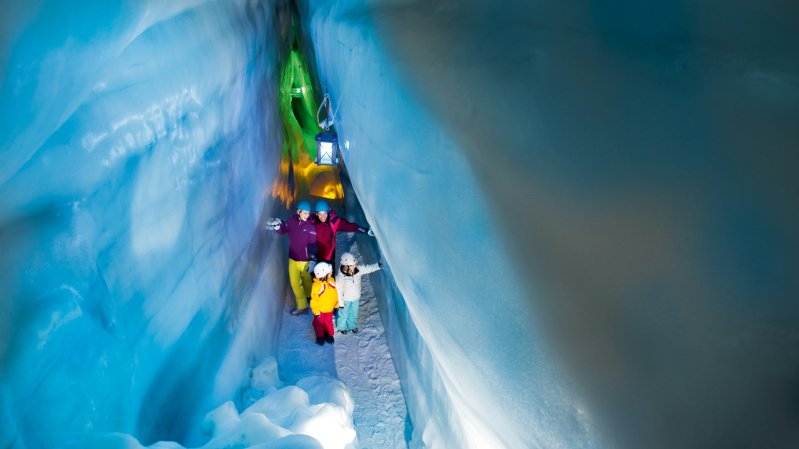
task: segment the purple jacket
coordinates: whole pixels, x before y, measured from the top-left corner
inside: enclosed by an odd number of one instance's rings
[[[287,220],[283,222],[276,232],[279,234],[289,234],[289,258],[298,261],[309,261],[316,253],[316,244],[317,240],[316,233],[316,225],[311,221],[302,221],[296,213]]]

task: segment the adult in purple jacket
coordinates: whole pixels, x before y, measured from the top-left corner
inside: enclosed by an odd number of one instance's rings
[[[309,266],[315,260],[317,239],[315,224],[309,220],[311,209],[310,201],[300,201],[297,206],[297,213],[285,221],[278,219],[271,219],[266,226],[280,234],[289,234],[289,250],[288,273],[290,282],[296,301],[296,307],[290,313],[295,316],[308,313],[308,301],[310,297],[312,281]]]

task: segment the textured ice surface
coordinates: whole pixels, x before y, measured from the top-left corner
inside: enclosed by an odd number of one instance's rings
[[[322,81],[326,81],[338,111],[336,124],[350,176],[396,282],[374,282],[386,300],[382,311],[414,427],[413,447],[628,448],[786,447],[797,441],[797,281],[799,102],[799,15],[791,2],[610,2],[346,0],[298,2]],[[249,362],[273,351],[284,284],[283,248],[274,247],[255,229],[262,213],[273,217],[267,197],[281,156],[274,94],[278,3],[252,1],[92,1],[4,2],[0,8],[0,377],[0,447],[48,449],[76,437],[121,432],[105,437],[124,447],[175,439],[195,448],[205,440],[198,426],[205,411],[235,395]],[[260,404],[290,428],[289,409],[304,410],[341,431],[340,413],[326,406],[304,408],[298,390],[278,390],[273,378],[258,376],[263,382],[243,399],[281,392],[289,407]],[[238,416],[228,407],[220,410],[219,424],[249,437],[276,438],[281,432],[254,413]],[[307,437],[290,435],[267,444],[285,447],[314,447]]]
[[[799,412],[791,380],[799,370],[799,316],[796,306],[799,258],[799,179],[794,175],[799,145],[799,62],[795,56],[799,25],[796,6],[783,2],[613,2],[600,5],[586,2],[357,0],[327,2],[299,1],[306,32],[312,39],[320,81],[326,81],[338,111],[336,124],[349,174],[396,282],[385,286],[387,331],[413,419],[415,446],[487,448],[672,447],[785,447],[796,441]]]
[[[358,434],[358,440],[361,448],[407,449],[412,427],[394,361],[388,349],[386,332],[378,308],[380,301],[375,294],[381,289],[374,289],[375,284],[383,285],[386,275],[385,271],[380,270],[362,278],[362,294],[359,306],[358,333],[337,336],[335,351],[337,375],[348,387],[355,403],[353,421]],[[373,263],[378,259],[370,250],[374,245],[374,239],[355,233],[352,238],[339,238],[337,248],[342,253],[346,251],[354,254],[359,263]],[[368,258],[361,257],[361,247],[367,248]],[[360,210],[351,206],[350,210]]]
[[[248,363],[274,350],[276,326],[283,284],[282,248],[271,248],[257,227],[279,160],[280,137],[276,110],[277,21],[272,3],[236,1],[41,2],[4,2],[0,8],[2,88],[0,107],[0,371],[0,446],[32,449],[47,448],[89,433],[119,432],[132,434],[145,444],[164,439],[197,443],[202,415],[225,398],[232,397],[246,376]]]
[[[576,411],[581,405],[571,395],[550,362],[536,329],[528,324],[533,317],[524,300],[535,290],[534,284],[525,289],[516,273],[480,185],[474,178],[466,156],[443,129],[437,117],[430,116],[401,80],[387,51],[371,27],[370,16],[356,1],[313,5],[305,17],[317,56],[321,80],[328,82],[339,107],[338,127],[350,176],[366,215],[376,232],[399,292],[384,287],[389,298],[389,338],[409,405],[415,433],[412,447],[446,448],[453,447],[592,447],[597,443]]]
[[[228,449],[232,448],[277,449],[351,449],[355,447],[355,432],[352,422],[352,400],[348,390],[340,381],[327,377],[302,378],[297,386],[286,386],[263,393],[258,400],[239,413],[233,402],[227,401],[207,414],[203,422],[203,430],[208,436],[208,441],[197,449]],[[115,434],[93,436],[67,444],[62,449],[185,449],[183,445],[173,442],[159,442],[145,446],[129,435]],[[263,386],[262,377],[265,373],[278,382],[269,387],[283,386],[277,375],[277,365],[271,357],[254,369],[250,384],[252,391]]]

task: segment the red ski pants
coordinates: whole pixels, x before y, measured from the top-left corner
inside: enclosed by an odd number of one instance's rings
[[[333,323],[333,312],[329,312],[327,313],[321,313],[314,317],[312,324],[317,338],[323,338],[326,333],[331,336],[335,334]]]

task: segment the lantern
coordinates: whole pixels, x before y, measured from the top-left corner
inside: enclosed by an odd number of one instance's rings
[[[323,132],[316,135],[317,151],[315,163],[318,165],[324,165],[333,166],[337,165],[338,159],[338,141],[336,133],[327,132]]]
[[[317,112],[317,124],[324,130],[316,135],[317,149],[315,163],[319,165],[336,166],[338,161],[338,142],[337,133],[329,131],[333,123],[335,113],[331,113],[331,100],[325,84],[325,94]],[[326,111],[326,118],[323,120],[319,119],[322,111]]]

